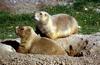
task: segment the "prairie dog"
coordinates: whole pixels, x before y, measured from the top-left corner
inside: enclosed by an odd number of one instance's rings
[[[78,57],[83,56],[83,50],[87,50],[84,48],[87,46],[88,42],[89,41],[81,37],[84,35],[79,35],[75,34],[75,35],[70,36],[66,38],[61,38],[54,40],[56,41],[56,45],[57,44],[63,48],[64,48],[68,55],[71,56]]]
[[[16,33],[21,39],[21,43],[18,50],[17,51],[21,53],[30,53],[37,54],[52,55],[66,55],[66,53],[63,48],[62,48],[59,46],[55,44],[56,43],[51,40],[47,38],[38,36],[34,31],[32,28],[33,27],[27,26],[19,26],[17,27],[16,28]]]
[[[48,37],[52,39],[56,39],[56,38],[68,36],[74,34],[78,32],[78,28],[79,28],[78,24],[75,18],[66,14],[61,14],[51,15],[48,13],[44,11],[38,11],[36,12],[35,13],[35,17],[37,26],[40,31]]]

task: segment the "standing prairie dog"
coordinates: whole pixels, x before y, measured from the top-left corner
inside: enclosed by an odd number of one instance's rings
[[[68,36],[74,34],[78,32],[78,28],[79,28],[78,24],[74,17],[70,16],[66,14],[60,14],[52,15],[52,16],[48,13],[44,11],[39,11],[35,12],[35,14],[36,24],[39,30],[48,37],[52,39],[56,39],[56,38]]]
[[[56,43],[51,40],[47,38],[38,36],[34,31],[32,28],[33,27],[27,26],[19,26],[17,27],[16,28],[16,33],[21,39],[21,43],[18,50],[17,51],[21,53],[29,53],[38,54],[42,54],[46,55],[44,54],[49,55],[66,55],[66,53],[63,48],[62,48],[59,46],[55,44]]]

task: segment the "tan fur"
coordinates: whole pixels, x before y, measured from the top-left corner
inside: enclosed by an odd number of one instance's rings
[[[38,27],[42,33],[46,34],[46,36],[52,39],[56,39],[56,38],[68,36],[74,34],[78,32],[78,27],[79,27],[77,22],[74,17],[70,16],[66,14],[60,14],[52,15],[52,16],[46,12],[44,11],[39,11],[35,13],[35,19],[37,20],[36,23]]]
[[[65,49],[65,50],[69,56],[76,56],[74,57],[78,56],[79,58],[79,56],[83,56],[83,55],[82,51],[85,50],[86,45],[87,47],[88,41],[80,37],[82,37],[82,36],[75,34],[77,35],[73,35],[66,38],[60,38],[55,40],[56,44]]]
[[[28,26],[20,26],[16,28],[16,33],[21,39],[21,43],[18,50],[17,51],[17,52],[24,53],[28,53],[39,54],[54,55],[66,55],[66,53],[64,49],[59,46],[55,44],[56,43],[51,40],[47,38],[38,36],[33,30],[32,27]]]

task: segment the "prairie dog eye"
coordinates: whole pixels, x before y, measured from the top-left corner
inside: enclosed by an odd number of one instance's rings
[[[42,13],[39,14],[42,15]]]
[[[44,15],[47,16],[47,14]]]
[[[24,28],[19,29],[22,30],[24,30]]]

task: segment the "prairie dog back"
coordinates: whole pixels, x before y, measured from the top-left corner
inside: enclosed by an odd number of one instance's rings
[[[56,26],[56,30],[62,32],[62,34],[65,30],[66,32],[66,28],[68,30],[69,29],[73,29],[75,27],[79,28],[78,27],[78,24],[74,17],[70,16],[66,14],[58,14],[56,15],[52,15],[51,19],[52,17],[53,26]],[[77,29],[77,31],[78,31],[78,30]],[[67,31],[67,32],[68,32],[69,31]],[[71,27],[72,27],[72,28],[71,28]]]
[[[62,48],[59,46],[55,44],[57,43],[55,43],[51,40],[47,38],[43,37],[41,39],[36,42],[33,42],[36,44],[33,44],[31,50],[30,48],[30,53],[34,53],[35,54],[39,53],[40,55],[40,53],[46,55],[67,55],[66,51]]]

